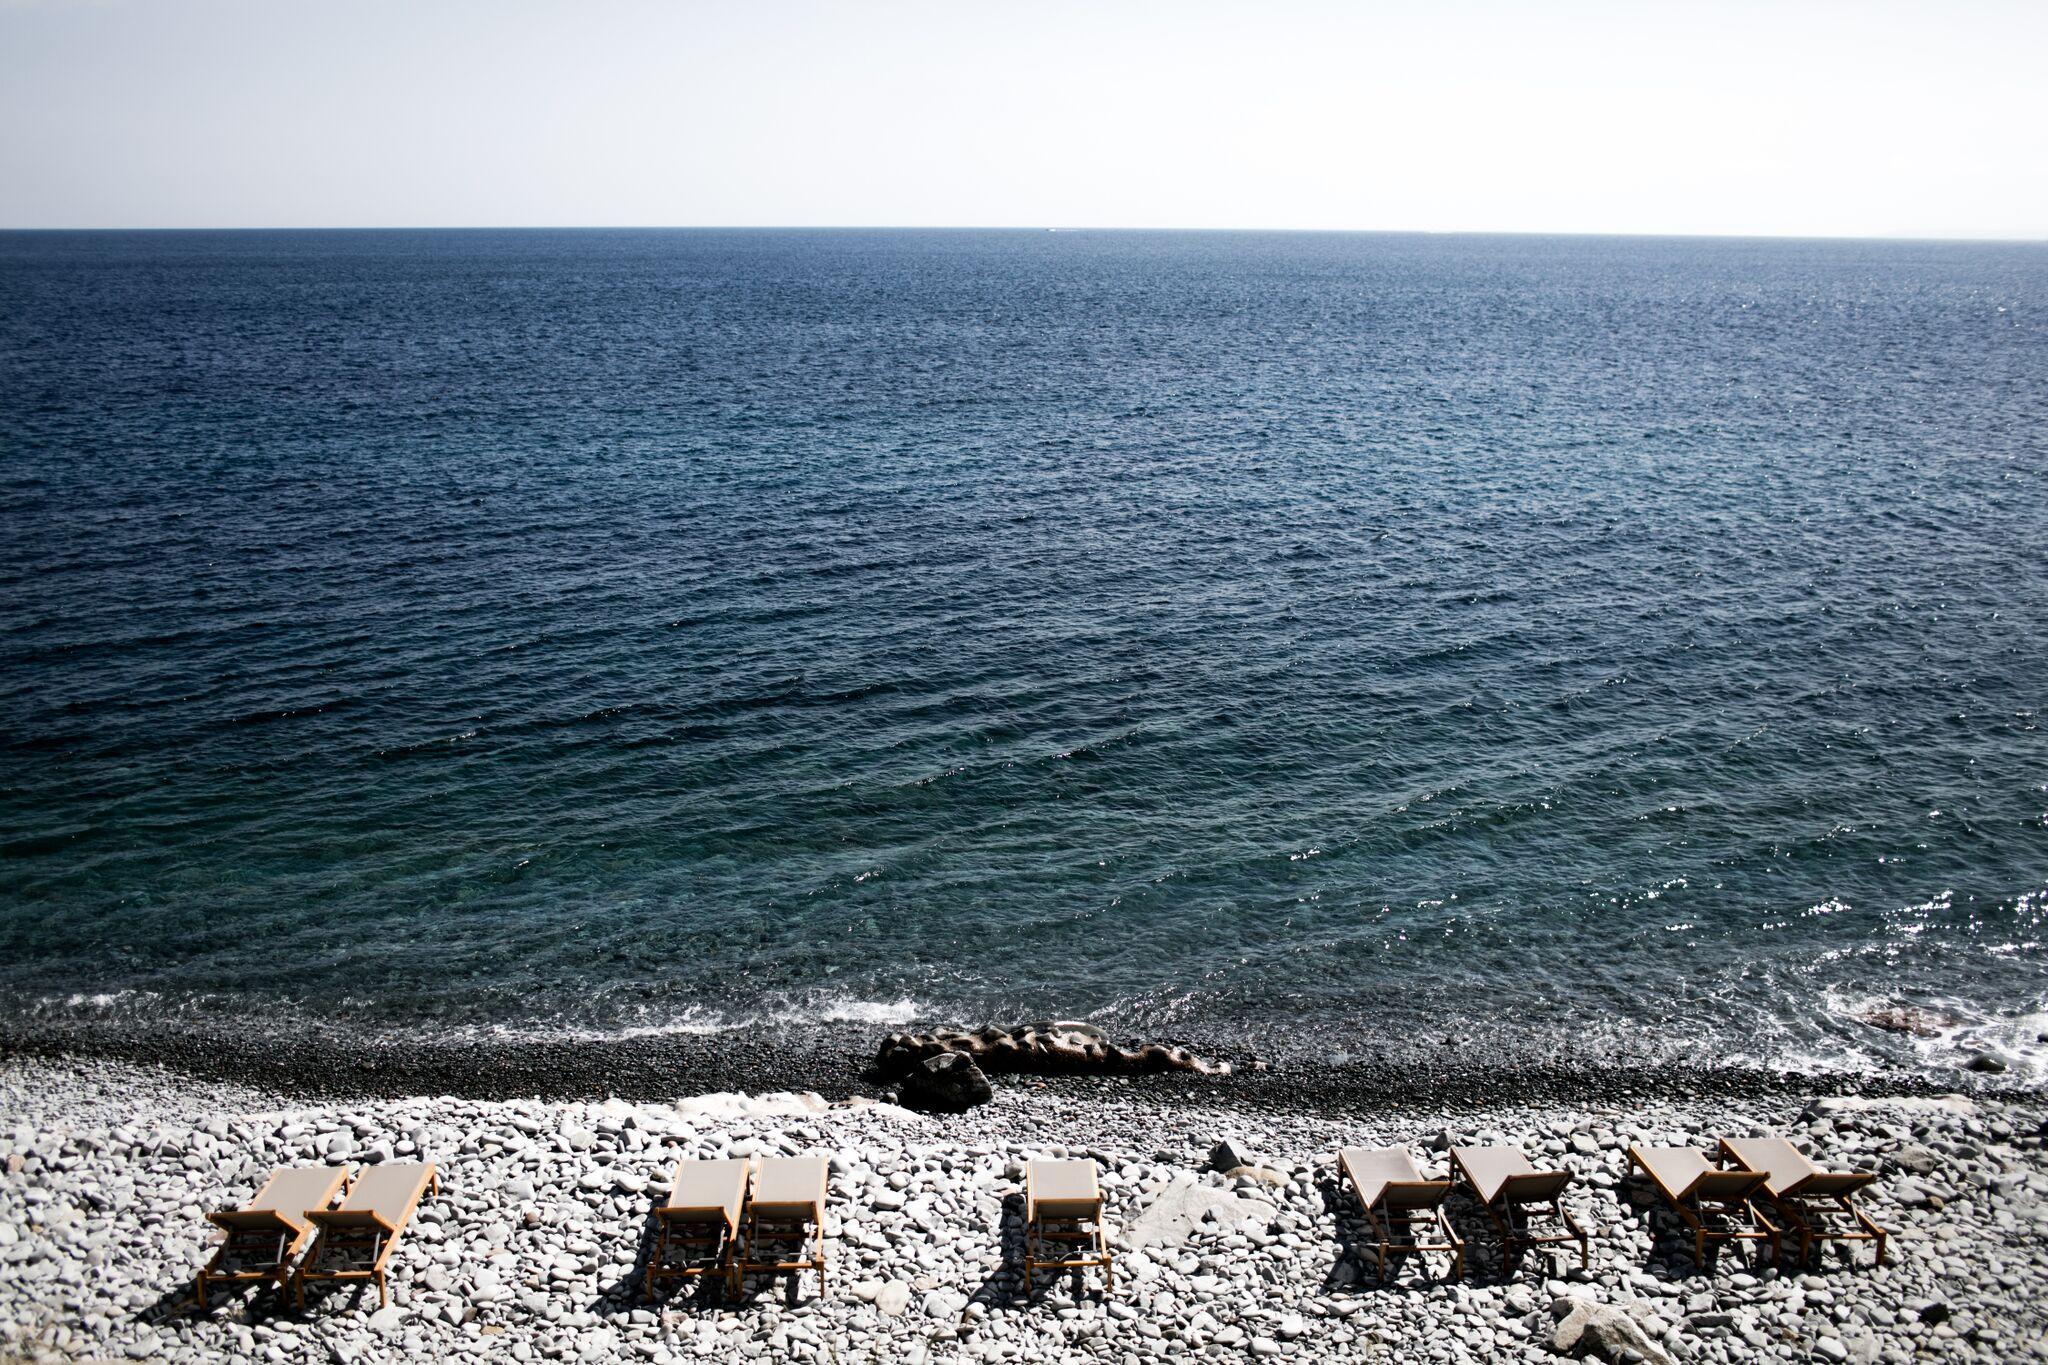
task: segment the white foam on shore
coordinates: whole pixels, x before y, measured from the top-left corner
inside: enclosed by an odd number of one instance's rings
[[[832,996],[812,1001],[779,1001],[757,1011],[729,1012],[692,1005],[666,1017],[609,1028],[563,1024],[492,1025],[487,1031],[491,1037],[518,1040],[610,1041],[631,1038],[708,1035],[762,1029],[842,1023],[892,1027],[910,1024],[923,1016],[917,1002],[907,995],[893,1000],[873,1000],[852,996]]]
[[[1906,1002],[1904,1007],[1915,1010],[1931,1028],[1929,1033],[1886,1032],[1896,1049],[1910,1053],[1923,1070],[1950,1074],[1976,1055],[1992,1055],[2007,1064],[2008,1074],[2035,1084],[2048,1078],[2048,1007],[2040,1006],[2008,1014],[1986,1012],[1957,999],[1943,997],[1921,1002]],[[1844,1027],[1879,1032],[1864,1020],[1870,1013],[1901,1008],[1902,1002],[1895,998],[1830,990],[1823,995],[1825,1013]],[[1883,1063],[1878,1051],[1852,1047],[1827,1059],[1828,1068],[1839,1072]]]
[[[37,1012],[62,1011],[77,1013],[104,1013],[126,1012],[160,1005],[165,999],[160,993],[146,989],[126,988],[111,991],[95,992],[73,992],[63,996],[48,995],[35,998],[30,1007]]]

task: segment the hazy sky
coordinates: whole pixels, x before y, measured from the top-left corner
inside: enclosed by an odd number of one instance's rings
[[[2048,0],[1951,0],[1947,3],[1593,3],[1064,0],[735,0],[727,5],[618,0],[0,0],[0,226],[158,226],[786,224],[1157,226],[2048,237]]]

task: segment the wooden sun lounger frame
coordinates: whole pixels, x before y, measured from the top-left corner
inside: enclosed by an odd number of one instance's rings
[[[438,1164],[424,1162],[425,1178],[419,1182],[394,1223],[373,1210],[348,1210],[341,1208],[307,1212],[321,1233],[318,1243],[292,1275],[296,1304],[302,1311],[305,1306],[305,1285],[309,1281],[373,1280],[379,1293],[380,1307],[389,1305],[387,1266],[390,1257],[425,1193],[439,1194]],[[314,1269],[312,1263],[316,1258],[330,1254],[358,1261],[336,1269]],[[367,1249],[367,1258],[358,1256]]]
[[[1637,1146],[1629,1146],[1630,1161],[1642,1171],[1693,1234],[1695,1264],[1706,1267],[1706,1246],[1709,1241],[1768,1241],[1773,1264],[1780,1256],[1782,1231],[1757,1208],[1754,1196],[1763,1189],[1766,1177],[1761,1173],[1717,1167],[1712,1163],[1682,1190],[1669,1188]]]
[[[209,1285],[272,1282],[281,1290],[292,1275],[294,1264],[317,1228],[309,1219],[296,1226],[276,1209],[256,1209],[246,1205],[240,1209],[211,1212],[206,1217],[226,1234],[205,1267],[198,1272],[195,1289],[197,1306],[203,1312],[209,1305]],[[349,1167],[332,1167],[332,1184],[327,1188],[325,1206],[330,1206],[348,1183]],[[294,1167],[275,1169],[249,1204],[259,1203],[272,1181]],[[273,1215],[258,1227],[260,1214]]]
[[[1533,1168],[1505,1176],[1489,1200],[1482,1194],[1479,1183],[1465,1162],[1462,1148],[1452,1148],[1453,1163],[1491,1219],[1502,1241],[1504,1258],[1511,1261],[1521,1252],[1547,1245],[1577,1243],[1582,1267],[1590,1266],[1590,1234],[1562,1203],[1562,1193],[1574,1181],[1570,1171]],[[1546,1212],[1557,1221],[1559,1231],[1540,1233],[1531,1231],[1532,1219]]]
[[[827,1296],[827,1272],[825,1206],[829,1196],[829,1168],[821,1158],[771,1158],[753,1165],[749,1190],[744,1207],[742,1236],[730,1274],[736,1297],[746,1275],[815,1270],[819,1277],[820,1299]],[[775,1160],[819,1160],[822,1166],[817,1196],[800,1202],[775,1201],[764,1204],[756,1202],[766,1164]],[[799,1247],[795,1257],[758,1260],[756,1253],[762,1242],[793,1241]]]
[[[741,1229],[741,1219],[721,1205],[668,1205],[655,1208],[656,1238],[649,1256],[645,1281],[646,1297],[655,1297],[657,1280],[696,1277],[715,1271],[730,1293],[737,1297],[740,1282],[735,1257]],[[677,1250],[703,1246],[707,1250],[679,1265],[670,1260]],[[744,1205],[752,1168],[742,1162],[739,1206]],[[676,1175],[680,1177],[684,1162],[679,1164]],[[671,1180],[671,1198],[676,1184]]]
[[[1339,1166],[1363,1209],[1376,1242],[1378,1283],[1383,1287],[1392,1254],[1450,1252],[1453,1256],[1450,1279],[1463,1280],[1465,1244],[1449,1221],[1444,1205],[1452,1186],[1450,1180],[1387,1180],[1369,1204],[1366,1199],[1345,1153],[1352,1149],[1339,1149]],[[1417,1235],[1417,1221],[1434,1228],[1444,1239],[1440,1242],[1422,1242]]]
[[[1858,1171],[1817,1170],[1780,1192],[1763,1187],[1766,1198],[1800,1236],[1796,1265],[1807,1266],[1823,1241],[1873,1242],[1877,1267],[1885,1264],[1889,1233],[1871,1220],[1849,1197],[1878,1179],[1875,1173]],[[1742,1170],[1755,1170],[1725,1137],[1719,1141],[1722,1157]]]
[[[1092,1195],[1085,1197],[1041,1197],[1036,1190],[1035,1167],[1045,1163],[1026,1163],[1026,1214],[1023,1251],[1025,1297],[1033,1292],[1035,1271],[1051,1270],[1056,1278],[1062,1272],[1101,1268],[1105,1274],[1105,1293],[1114,1291],[1114,1261],[1107,1247],[1102,1214],[1103,1202],[1099,1186],[1091,1179]],[[1051,1259],[1040,1259],[1036,1251],[1042,1244],[1056,1248]],[[1091,1161],[1074,1163],[1088,1166],[1092,1178],[1095,1164]]]

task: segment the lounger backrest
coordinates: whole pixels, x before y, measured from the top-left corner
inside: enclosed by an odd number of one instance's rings
[[[1765,1187],[1767,1177],[1760,1172],[1716,1170],[1699,1177],[1685,1195],[1693,1201],[1724,1202],[1747,1198],[1761,1192]]]
[[[1675,1200],[1686,1195],[1700,1179],[1715,1169],[1705,1154],[1698,1149],[1689,1147],[1649,1147],[1631,1146],[1630,1155],[1667,1197]]]
[[[1766,1188],[1774,1195],[1783,1195],[1823,1172],[1790,1141],[1776,1137],[1724,1138],[1720,1141],[1721,1150],[1741,1168],[1767,1174]]]
[[[1499,1191],[1499,1198],[1509,1204],[1546,1203],[1556,1200],[1571,1183],[1574,1178],[1569,1171],[1539,1171],[1510,1177],[1503,1182]]]
[[[328,1208],[346,1176],[346,1167],[320,1167],[276,1168],[256,1195],[240,1209],[209,1212],[209,1221],[231,1231],[275,1230],[295,1235],[308,1229],[307,1210]]]
[[[695,1216],[705,1219],[721,1219],[731,1226],[736,1226],[746,1190],[750,1163],[744,1159],[686,1160],[678,1162],[665,1207],[658,1211],[667,1217],[679,1219]]]
[[[1508,1147],[1488,1146],[1460,1146],[1451,1148],[1453,1161],[1473,1186],[1481,1203],[1491,1203],[1509,1178],[1530,1174],[1534,1169],[1520,1150]]]
[[[1813,1197],[1830,1198],[1849,1194],[1874,1182],[1877,1178],[1875,1173],[1855,1171],[1840,1172],[1819,1171],[1787,1193]]]
[[[326,1212],[309,1212],[309,1217],[329,1228],[373,1227],[394,1234],[407,1224],[436,1169],[429,1163],[385,1163],[363,1169],[338,1209]]]
[[[749,1205],[755,1211],[777,1217],[805,1217],[815,1221],[822,1220],[826,1197],[828,1162],[822,1158],[771,1158],[762,1160],[755,1171]]]
[[[1439,1185],[1447,1193],[1448,1182],[1427,1182],[1406,1148],[1390,1147],[1377,1149],[1345,1148],[1339,1154],[1340,1165],[1353,1185],[1362,1206],[1369,1209],[1381,1204],[1387,1196],[1388,1187],[1395,1184],[1434,1188]],[[1417,1197],[1413,1191],[1406,1191],[1399,1197],[1406,1199]],[[1393,1207],[1421,1207],[1426,1205],[1404,1203]]]
[[[1378,1204],[1384,1210],[1402,1210],[1432,1208],[1442,1204],[1451,1192],[1452,1183],[1448,1181],[1395,1181],[1383,1185]]]
[[[1027,1220],[1043,1217],[1064,1218],[1093,1218],[1100,1215],[1101,1199],[1095,1162],[1087,1160],[1037,1160],[1027,1164]]]
[[[1648,1173],[1668,1199],[1677,1202],[1727,1202],[1750,1197],[1763,1189],[1766,1176],[1760,1172],[1721,1169],[1709,1161],[1705,1153],[1695,1148],[1656,1148],[1630,1147],[1631,1158]]]

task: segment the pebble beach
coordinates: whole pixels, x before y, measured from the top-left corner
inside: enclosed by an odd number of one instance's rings
[[[724,1093],[656,1099],[305,1098],[118,1060],[15,1055],[0,1064],[0,1360],[647,1360],[927,1361],[1236,1359],[1489,1361],[1558,1359],[1914,1361],[2048,1359],[2048,1156],[2039,1094],[1981,1088],[1969,1096],[1714,1096],[1589,1105],[1391,1106],[1346,1115],[1157,1098],[1141,1083],[1013,1082],[967,1115],[922,1115],[870,1097]],[[316,1293],[303,1313],[270,1292],[220,1295],[209,1312],[194,1311],[191,1280],[207,1255],[206,1211],[246,1200],[272,1165],[432,1159],[442,1192],[422,1205],[393,1258],[390,1307],[352,1289]],[[1706,1270],[1626,1165],[1629,1144],[1696,1144],[1751,1131],[1792,1135],[1824,1162],[1880,1171],[1863,1205],[1893,1235],[1889,1263],[1872,1269],[1870,1248],[1830,1249],[1812,1274],[1726,1251]],[[1579,1177],[1566,1205],[1594,1230],[1591,1261],[1535,1255],[1507,1276],[1479,1207],[1457,1195],[1449,1210],[1469,1249],[1462,1283],[1407,1261],[1378,1287],[1354,1203],[1335,1172],[1339,1146],[1410,1143],[1429,1172],[1444,1173],[1453,1142],[1511,1142]],[[825,1155],[831,1160],[827,1295],[813,1275],[752,1283],[737,1303],[693,1289],[648,1301],[639,1281],[650,1210],[678,1157]],[[1117,1284],[1066,1279],[1025,1299],[1017,1259],[1022,1163],[1048,1155],[1096,1161],[1113,1232]],[[1242,1164],[1213,1170],[1217,1143],[1233,1146]]]

